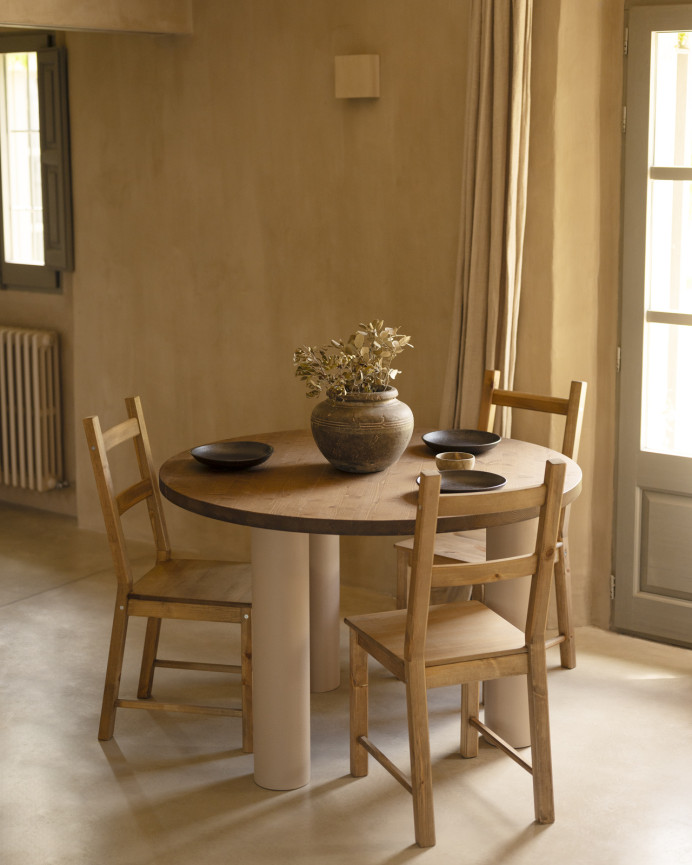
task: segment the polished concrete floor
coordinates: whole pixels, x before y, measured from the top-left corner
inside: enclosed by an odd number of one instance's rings
[[[441,863],[531,865],[685,865],[692,860],[692,652],[588,628],[578,630],[578,668],[569,672],[558,667],[557,650],[550,650],[550,692],[557,822],[547,827],[534,824],[530,776],[489,746],[475,760],[463,761],[457,756],[456,689],[444,689],[430,693],[437,846],[424,851],[414,846],[410,797],[375,763],[365,779],[352,779],[348,770],[348,697],[346,688],[312,697],[312,781],[306,788],[278,794],[254,785],[251,756],[241,753],[239,720],[120,710],[114,740],[99,744],[96,734],[114,588],[105,538],[78,530],[70,519],[0,505],[0,862],[4,865],[161,865],[300,863]],[[372,735],[406,761],[405,709],[399,684],[373,669]],[[171,647],[210,659],[237,645],[235,627],[172,622],[164,637]],[[192,692],[203,700],[215,699],[224,680],[214,675],[161,670],[155,692],[160,699]],[[343,591],[345,613],[387,606],[387,599],[360,591]],[[142,627],[133,623],[123,689],[133,692]],[[342,669],[347,670],[346,635],[342,634]],[[147,561],[140,547],[133,552],[139,562]]]

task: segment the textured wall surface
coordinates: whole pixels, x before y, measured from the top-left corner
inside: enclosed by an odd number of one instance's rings
[[[347,335],[362,319],[380,317],[412,334],[415,347],[404,360],[399,392],[421,423],[436,426],[445,362],[457,244],[465,61],[466,4],[446,0],[390,2],[306,0],[288,4],[280,0],[207,0],[196,4],[194,37],[69,34],[78,261],[74,292],[76,414],[112,414],[122,396],[136,391],[142,396],[158,460],[192,445],[224,437],[306,425],[312,405],[293,374],[292,355],[295,346]],[[334,55],[377,52],[381,56],[382,94],[378,100],[334,99]],[[247,530],[213,524],[171,509],[171,528],[180,545],[205,549],[218,538],[228,538],[230,556],[247,556]],[[80,523],[95,528],[99,519],[87,462],[81,458],[78,491]]]
[[[552,3],[536,0],[534,14],[532,118],[527,236],[516,387],[567,396],[571,379],[587,380],[588,392],[579,461],[584,473],[583,493],[572,509],[570,532],[576,620],[607,627],[609,619],[609,578],[611,567],[614,443],[616,414],[616,360],[619,271],[619,223],[623,9],[621,0]],[[560,446],[563,425],[518,417],[512,434]]]

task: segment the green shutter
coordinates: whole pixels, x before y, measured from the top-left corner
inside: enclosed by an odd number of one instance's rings
[[[42,183],[45,265],[58,270],[73,270],[73,256],[72,218],[67,97],[67,79],[65,53],[63,48],[46,48],[38,51],[38,68]]]

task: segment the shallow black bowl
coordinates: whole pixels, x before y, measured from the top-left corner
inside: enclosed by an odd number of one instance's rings
[[[222,441],[199,446],[191,449],[190,453],[197,460],[206,466],[223,470],[238,470],[261,464],[267,460],[273,452],[273,447],[265,443],[247,441],[227,442]]]
[[[494,433],[477,430],[455,430],[451,429],[427,433],[422,436],[423,441],[435,454],[450,451],[465,452],[478,455],[496,446],[502,438]]]

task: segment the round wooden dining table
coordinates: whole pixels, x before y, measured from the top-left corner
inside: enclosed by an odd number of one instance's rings
[[[228,441],[255,441],[272,445],[273,453],[267,462],[244,470],[218,471],[200,464],[186,451],[170,458],[160,468],[160,489],[167,499],[184,509],[208,517],[252,528],[254,772],[256,784],[274,790],[293,790],[310,782],[310,691],[326,691],[339,686],[339,536],[413,535],[417,509],[417,479],[422,469],[435,469],[434,454],[420,439],[424,430],[416,430],[406,451],[393,466],[373,474],[349,474],[333,468],[319,452],[308,429],[237,437]],[[562,505],[570,504],[580,493],[582,475],[578,465],[552,449],[516,440],[502,439],[497,446],[476,458],[476,468],[506,477],[505,489],[521,489],[542,484],[547,459],[558,458],[568,463]],[[536,512],[514,511],[500,515],[442,518],[438,522],[438,533],[487,528],[488,557],[519,555],[533,548]],[[496,700],[486,693],[486,715],[496,705],[508,717],[496,726],[501,735],[521,747],[529,724],[517,724],[517,711],[505,708],[518,698],[509,693]],[[495,609],[523,629],[525,595],[518,599],[505,593]],[[512,680],[499,680],[487,686],[510,689],[526,702],[525,686]]]

